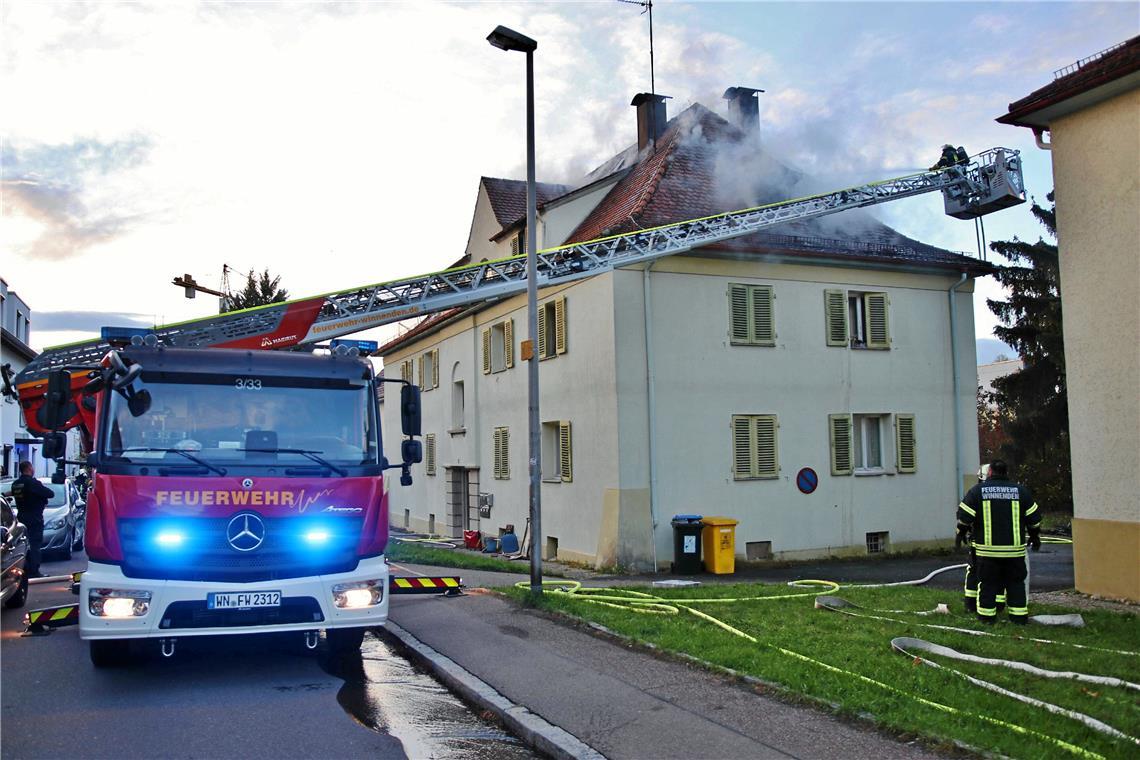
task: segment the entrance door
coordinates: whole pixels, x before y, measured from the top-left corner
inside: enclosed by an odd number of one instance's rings
[[[479,514],[477,501],[478,481],[478,469],[455,467],[447,467],[448,486],[447,499],[448,515],[447,526],[450,538],[462,538],[463,530],[479,530]]]

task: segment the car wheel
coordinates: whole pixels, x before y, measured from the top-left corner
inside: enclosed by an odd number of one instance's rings
[[[15,594],[8,599],[4,604],[5,608],[13,609],[23,607],[26,603],[28,591],[28,578],[25,576],[20,579],[18,588]]]
[[[126,664],[128,660],[130,645],[130,641],[122,639],[109,639],[107,640],[93,640],[89,642],[89,651],[91,661],[96,668],[111,668],[120,667]]]
[[[74,541],[74,528],[72,532],[68,537],[60,550],[60,556],[63,561],[70,560],[72,556],[72,545]]]
[[[72,548],[77,551],[84,549],[84,539],[85,525],[83,530],[77,530],[73,538]]]
[[[339,629],[326,629],[326,636],[329,649],[334,655],[341,655],[359,651],[367,628],[339,628]]]

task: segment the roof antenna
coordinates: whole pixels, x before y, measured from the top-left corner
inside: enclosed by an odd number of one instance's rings
[[[619,2],[636,5],[643,7],[643,14],[648,13],[649,29],[649,39],[650,45],[649,49],[651,81],[650,94],[656,94],[655,87],[654,64],[653,25],[652,12],[653,4],[652,0],[617,0]]]

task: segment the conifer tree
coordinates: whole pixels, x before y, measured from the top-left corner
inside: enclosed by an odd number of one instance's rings
[[[223,309],[223,313],[274,303],[283,302],[288,299],[288,291],[279,287],[281,276],[271,277],[268,268],[258,275],[251,269],[248,274],[246,283],[243,289],[235,293],[231,293],[226,300],[228,306]]]
[[[1039,504],[1051,511],[1072,512],[1072,491],[1058,251],[1057,245],[1040,238],[1036,243],[1027,243],[1016,238],[1009,241],[993,241],[989,247],[1012,263],[996,272],[996,278],[1010,292],[1007,301],[987,300],[988,306],[1003,324],[993,330],[996,337],[1016,349],[1024,364],[1022,370],[993,381],[993,395],[1007,440],[1000,447],[1001,454],[1011,465],[1011,476],[1033,489]],[[1046,210],[1034,202],[1032,212],[1054,240],[1056,235],[1055,204]],[[1046,197],[1053,203],[1053,192]]]

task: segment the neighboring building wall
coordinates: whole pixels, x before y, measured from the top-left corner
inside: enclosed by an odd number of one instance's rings
[[[1140,154],[1140,90],[1134,90],[1051,122],[1062,293],[1065,310],[1064,330],[1074,498],[1075,585],[1082,592],[1140,600],[1140,423],[1140,395],[1137,391],[1140,366],[1140,302],[1135,295],[1140,279],[1140,191],[1136,160]]]
[[[1018,359],[1003,360],[977,366],[977,384],[985,393],[993,393],[994,389],[993,382],[997,379],[1020,371],[1023,367],[1022,361]]]
[[[9,290],[7,282],[0,278],[0,324],[3,330],[3,337],[0,341],[0,365],[9,364],[14,373],[19,373],[35,354],[29,346],[31,310],[15,292]],[[38,446],[32,443],[32,438],[23,423],[21,412],[17,400],[4,397],[0,402],[0,477],[16,477],[19,459],[27,459],[40,469]]]

